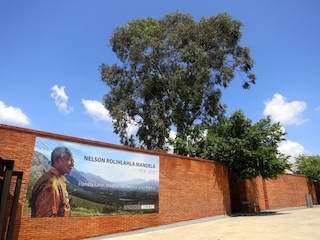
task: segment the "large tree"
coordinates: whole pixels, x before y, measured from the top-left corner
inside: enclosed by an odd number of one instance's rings
[[[293,172],[297,174],[301,174],[306,176],[312,181],[316,182],[320,182],[320,156],[318,155],[308,155],[304,154],[295,158],[295,161],[294,168]]]
[[[256,77],[251,71],[254,61],[250,55],[250,49],[239,44],[242,37],[241,28],[243,24],[224,13],[203,19],[197,22],[188,14],[176,12],[166,15],[158,20],[151,18],[135,20],[115,29],[109,43],[120,62],[112,65],[104,64],[100,66],[102,81],[108,85],[110,90],[104,97],[105,105],[113,119],[114,132],[120,135],[121,144],[141,147],[154,150],[167,150],[166,141],[173,126],[177,132],[182,132],[191,126],[197,121],[210,125],[214,124],[218,118],[224,115],[226,106],[221,103],[221,87],[227,88],[237,72],[242,76],[243,83],[241,87],[248,89],[250,85],[255,83]],[[127,129],[133,123],[138,129],[135,135],[129,135]]]
[[[251,120],[246,118],[242,111],[240,110],[232,114],[231,117],[225,117],[220,120],[217,125],[210,127],[202,124],[193,126],[182,133],[177,134],[176,138],[169,140],[174,148],[174,152],[181,155],[197,157],[204,159],[221,161],[227,163],[229,174],[234,175],[239,179],[252,179],[258,176],[262,176],[262,178],[274,178],[283,173],[286,169],[290,169],[291,164],[288,161],[289,156],[282,155],[277,149],[279,143],[284,140],[285,133],[282,129],[280,123],[272,124],[269,117],[262,119],[253,125]]]

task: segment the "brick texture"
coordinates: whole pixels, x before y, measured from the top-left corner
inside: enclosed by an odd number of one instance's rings
[[[260,206],[260,210],[266,210],[302,206],[306,206],[306,195],[311,194],[314,204],[317,204],[317,198],[314,184],[308,180],[305,176],[292,174],[284,174],[275,179],[264,180],[260,177],[252,180],[239,181],[233,177],[230,182],[231,190],[232,212],[240,212],[244,211],[242,201],[255,201]]]
[[[159,212],[156,214],[141,214],[131,215],[76,217],[54,218],[36,218],[22,217],[23,208],[25,203],[34,145],[36,137],[46,137],[48,138],[122,150],[153,154],[154,152],[95,141],[22,128],[0,124],[0,156],[4,159],[10,159],[15,160],[15,166],[14,170],[24,172],[19,201],[14,231],[13,238],[21,240],[26,239],[80,239],[139,229],[173,223],[181,221],[206,217],[210,216],[230,214],[231,208],[227,170],[225,165],[218,162],[201,160],[163,153],[156,153],[160,158]]]
[[[265,210],[301,206],[306,206],[306,194],[311,194],[314,203],[318,203],[314,185],[304,176],[289,174],[283,174],[278,179],[264,180],[259,177],[253,180],[239,181],[233,178],[229,180],[225,164],[218,162],[202,160],[169,154],[154,152],[68,136],[22,128],[0,124],[0,156],[4,159],[10,159],[15,160],[15,170],[24,172],[16,218],[13,239],[79,239],[129,231],[194,219],[212,216],[229,214],[235,212],[244,211],[241,201],[252,200],[259,204],[261,210]],[[35,141],[36,137],[43,137],[122,150],[160,155],[159,213],[155,214],[143,214],[129,215],[51,218],[36,218],[22,217],[26,196]],[[10,204],[13,196],[9,196],[8,201]],[[6,212],[8,221],[10,208]],[[13,190],[11,187],[11,195]]]

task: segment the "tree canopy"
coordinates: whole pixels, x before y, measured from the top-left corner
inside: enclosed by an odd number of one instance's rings
[[[252,120],[246,118],[242,111],[240,110],[232,114],[231,117],[225,117],[219,121],[216,126],[210,127],[203,124],[193,126],[182,133],[178,133],[175,139],[169,139],[174,148],[174,152],[178,154],[205,159],[226,162],[228,167],[229,173],[234,175],[239,179],[252,179],[258,176],[262,176],[262,178],[274,178],[283,173],[286,169],[290,169],[291,164],[288,161],[289,156],[285,156],[277,151],[278,143],[284,140],[284,133],[280,124],[281,123],[271,124],[271,119],[268,117],[252,125]]]
[[[121,144],[156,150],[167,151],[166,143],[172,126],[179,132],[183,132],[198,121],[210,126],[217,122],[217,118],[224,116],[226,105],[221,103],[221,88],[226,88],[238,72],[243,78],[242,88],[247,89],[256,82],[256,77],[251,71],[255,62],[250,55],[250,48],[240,46],[242,22],[232,19],[228,14],[221,14],[201,19],[198,23],[188,14],[176,12],[166,15],[158,20],[151,18],[134,20],[122,26],[115,29],[110,40],[110,46],[120,61],[112,65],[104,64],[100,66],[101,80],[107,84],[110,90],[104,97],[104,102],[113,120],[114,132],[120,135]],[[128,127],[133,124],[139,130],[134,134],[128,134]]]
[[[301,155],[296,158],[295,157],[295,162],[293,170],[294,173],[303,175],[307,176],[310,180],[316,182],[320,182],[320,156],[318,155],[309,155],[303,154],[305,155]]]

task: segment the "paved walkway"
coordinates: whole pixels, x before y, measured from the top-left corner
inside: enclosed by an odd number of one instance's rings
[[[140,230],[124,233],[114,234],[90,239],[102,240],[106,239],[123,240],[244,240],[320,240],[320,205],[317,205],[312,208],[303,207],[286,209],[281,209],[273,211],[269,211],[248,215],[241,214],[230,216],[219,216],[189,221],[173,224]]]

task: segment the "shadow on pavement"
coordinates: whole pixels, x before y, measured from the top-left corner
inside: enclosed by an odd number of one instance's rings
[[[252,216],[266,216],[275,215],[279,215],[290,214],[288,213],[279,212],[273,211],[264,211],[262,212],[244,212],[231,214],[230,217],[235,217]]]

